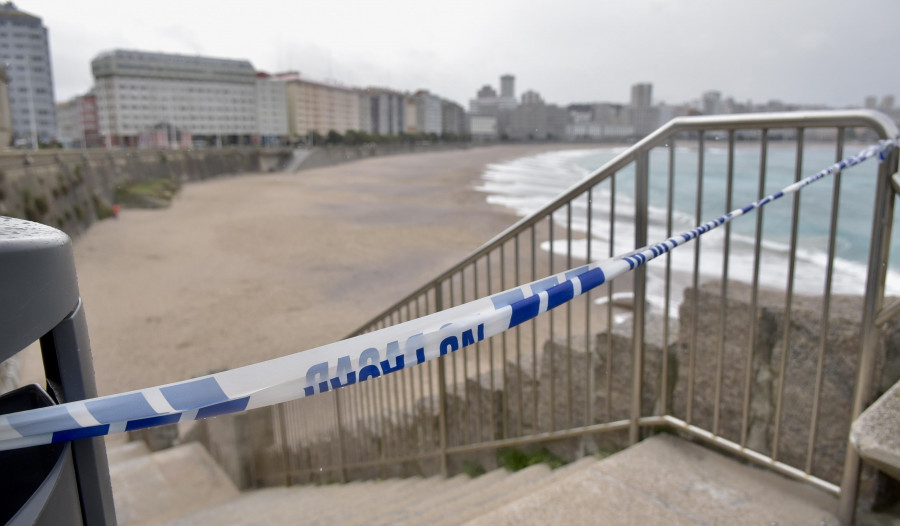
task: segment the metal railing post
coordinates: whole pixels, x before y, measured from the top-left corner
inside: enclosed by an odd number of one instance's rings
[[[642,411],[642,389],[646,277],[646,266],[641,266],[634,270],[633,309],[633,327],[632,394],[629,433],[629,442],[634,446],[640,439],[640,432],[639,421]],[[639,248],[647,245],[649,185],[649,150],[642,149],[637,152],[635,163],[635,247]]]
[[[447,451],[448,447],[447,424],[447,400],[445,360],[443,356],[437,359],[438,373],[439,421],[440,470],[444,477],[448,477],[448,456]],[[439,282],[435,284],[435,293],[436,311],[440,311],[444,308],[443,303],[443,297],[441,283]]]
[[[341,419],[340,389],[334,390],[334,408],[336,421],[338,448],[338,478],[341,483],[346,483],[347,481],[345,465],[344,444],[344,437]]]
[[[868,266],[865,301],[861,326],[862,340],[850,418],[851,424],[872,400],[878,341],[878,328],[876,318],[883,304],[895,196],[891,184],[891,175],[897,171],[898,153],[895,149],[879,168],[873,226]],[[860,465],[860,457],[848,439],[842,477],[838,516],[844,524],[853,524],[859,487]]]
[[[287,437],[286,422],[284,411],[285,404],[279,404],[273,407],[277,417],[279,425],[279,434],[281,442],[282,456],[284,467],[284,478],[285,486],[291,486],[292,481],[291,474],[292,459]]]

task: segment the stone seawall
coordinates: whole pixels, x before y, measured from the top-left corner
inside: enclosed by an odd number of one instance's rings
[[[0,215],[23,218],[53,226],[74,237],[86,230],[95,221],[111,215],[115,191],[119,186],[159,179],[170,179],[180,182],[194,181],[231,174],[267,171],[278,168],[290,155],[290,150],[266,150],[247,148],[243,149],[189,150],[113,150],[38,152],[0,156]]]
[[[373,157],[466,149],[472,146],[467,143],[425,144],[398,143],[373,145],[320,147],[307,150],[244,148],[189,150],[116,150],[52,151],[0,154],[0,215],[22,218],[53,226],[74,237],[85,231],[93,222],[111,215],[117,187],[161,179],[170,179],[181,183],[244,173],[267,172],[285,169],[295,171],[327,166]]]

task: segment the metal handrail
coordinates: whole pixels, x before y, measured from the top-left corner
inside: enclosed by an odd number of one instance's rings
[[[860,459],[843,438],[846,453],[843,469],[837,472],[831,455],[827,471],[816,470],[817,425],[827,343],[824,335],[819,342],[812,410],[812,422],[801,439],[778,426],[795,411],[783,394],[789,370],[785,351],[771,366],[778,380],[768,401],[775,416],[771,448],[754,446],[750,440],[752,398],[762,393],[753,374],[757,321],[750,321],[750,342],[730,367],[735,386],[724,384],[727,301],[734,290],[728,287],[728,257],[723,258],[722,282],[717,297],[719,344],[702,349],[715,364],[714,373],[698,358],[699,243],[694,242],[693,299],[681,305],[690,322],[684,378],[669,379],[669,317],[665,316],[659,362],[647,362],[646,347],[656,345],[645,331],[646,266],[638,268],[633,277],[632,331],[628,350],[613,351],[613,290],[610,285],[594,292],[607,301],[605,336],[598,339],[592,318],[599,315],[588,293],[583,305],[568,304],[563,310],[431,363],[311,399],[303,406],[279,406],[276,412],[287,480],[328,472],[343,480],[349,471],[383,470],[409,462],[429,462],[447,474],[450,457],[503,447],[628,432],[624,445],[635,443],[653,427],[668,427],[785,475],[799,479],[840,498],[840,517],[849,522],[854,514]],[[727,189],[734,175],[734,148],[738,133],[747,129],[761,132],[751,140],[760,144],[759,194],[765,188],[767,148],[775,129],[796,131],[795,177],[801,176],[805,129],[835,129],[836,156],[843,156],[845,130],[865,127],[883,140],[898,137],[897,125],[881,113],[863,110],[691,117],[677,118],[624,151],[537,211],[520,220],[362,326],[354,335],[447,308],[525,281],[534,281],[555,265],[572,265],[572,209],[579,205],[587,213],[587,257],[594,259],[613,255],[616,218],[616,173],[634,165],[634,247],[648,243],[650,155],[655,148],[668,147],[668,229],[671,233],[675,149],[686,137],[697,142],[697,195],[702,195],[704,141],[708,133],[726,133],[728,150]],[[870,400],[877,349],[877,329],[900,312],[900,304],[883,305],[895,186],[892,178],[898,163],[897,150],[879,168],[866,291],[862,316],[859,361],[850,410],[854,418]],[[604,212],[599,190],[608,188],[609,254],[591,253],[594,202]],[[291,426],[291,412],[314,411],[313,428],[330,430],[332,439],[324,441],[312,431]],[[319,443],[318,460],[292,462],[294,444]],[[833,188],[829,253],[833,253],[840,178],[837,174]],[[790,265],[795,262],[799,199],[795,195],[791,221]],[[538,242],[566,243],[566,255],[539,255]],[[827,334],[831,294],[829,269],[822,304],[823,334]],[[753,275],[759,276],[762,215],[757,217]],[[584,327],[583,353],[575,357],[573,319]],[[750,312],[762,306],[758,277],[753,277]],[[788,284],[783,314],[788,326],[793,308],[793,286]],[[671,261],[666,255],[666,282],[665,311],[669,308]],[[645,377],[645,363],[660,370],[659,378],[650,385]],[[575,407],[574,384],[585,393],[583,411]],[[652,390],[658,407],[649,412],[645,395]],[[705,394],[693,386],[704,377],[710,383]],[[787,327],[778,340],[784,347],[793,336]],[[675,385],[684,380],[688,392],[677,395]],[[686,400],[686,408],[674,410],[675,399]],[[547,342],[543,353],[538,353],[538,341]],[[703,209],[697,197],[695,220]],[[604,370],[594,376],[594,361]],[[721,252],[730,256],[728,241]]]
[[[348,337],[364,333],[366,329],[408,302],[428,291],[502,244],[512,239],[588,190],[636,160],[638,153],[662,145],[679,132],[695,131],[808,128],[823,127],[869,127],[877,133],[880,139],[894,138],[900,135],[896,124],[884,114],[873,110],[860,110],[837,111],[795,112],[683,117],[673,119],[599,168],[539,210],[521,219],[489,240],[457,263],[390,306],[352,332]]]

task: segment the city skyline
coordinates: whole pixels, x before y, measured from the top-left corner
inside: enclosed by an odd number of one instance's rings
[[[865,24],[838,2],[755,3],[752,9],[734,0],[703,6],[691,1],[651,1],[625,5],[578,2],[532,4],[525,9],[510,2],[424,6],[394,0],[372,4],[342,2],[296,7],[270,2],[247,4],[198,1],[187,4],[161,0],[150,9],[99,0],[72,3],[50,0],[15,2],[20,9],[41,17],[49,31],[57,103],[86,92],[93,86],[89,62],[99,53],[113,49],[131,49],[249,60],[257,69],[272,72],[295,70],[312,79],[332,79],[354,87],[379,86],[405,91],[426,89],[466,106],[480,87],[504,73],[515,73],[520,91],[535,90],[547,101],[562,104],[597,101],[626,101],[631,85],[641,82],[654,83],[654,103],[683,104],[700,98],[705,91],[716,90],[741,102],[761,103],[774,99],[797,104],[824,104],[834,107],[861,106],[866,96],[897,95],[900,73],[886,66],[892,59],[891,14],[900,14],[900,4],[892,0],[867,0],[862,8],[879,16],[864,16]]]

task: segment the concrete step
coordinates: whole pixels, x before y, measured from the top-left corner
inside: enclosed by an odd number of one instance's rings
[[[440,492],[438,488],[455,486],[465,483],[460,479],[453,479],[412,477],[407,479],[394,479],[379,481],[356,482],[344,485],[278,487],[248,492],[233,500],[166,522],[166,526],[180,526],[214,524],[231,524],[243,526],[263,526],[273,524],[301,524],[308,526],[346,524],[350,521],[372,520],[375,510],[391,510],[392,506],[384,507],[386,503],[395,507],[408,506],[407,496],[425,493]]]
[[[336,507],[329,513],[323,514],[318,524],[349,524],[372,519],[370,515],[371,511],[376,508],[383,510],[382,513],[390,512],[406,506],[411,502],[424,500],[435,494],[445,494],[467,483],[470,479],[465,475],[459,475],[448,479],[438,476],[425,479],[417,479],[414,484],[378,492],[369,500],[356,503],[352,506]]]
[[[500,468],[473,480],[461,475],[450,479],[418,477],[317,486],[260,489],[185,514],[165,524],[172,526],[223,524],[246,526],[281,524],[323,525],[459,525],[482,526],[532,524],[664,524],[685,525],[708,524],[798,524],[837,525],[835,499],[807,486],[763,470],[731,460],[711,450],[669,435],[659,435],[601,461],[590,457],[552,471],[540,464],[512,474]]]
[[[287,162],[283,170],[284,171],[289,173],[298,171],[304,162],[311,152],[310,150],[303,150],[297,149],[292,152],[292,156],[291,160]]]
[[[418,495],[439,491],[438,488],[447,482],[439,477],[424,478],[412,477],[407,479],[384,481],[370,481],[366,483],[366,493],[347,497],[342,494],[327,499],[324,494],[309,511],[309,515],[303,518],[303,524],[311,526],[322,525],[345,524],[352,521],[370,519],[375,510],[387,510],[403,505],[404,498],[414,498]],[[289,522],[295,520],[294,510],[286,506],[280,513],[279,517]]]
[[[799,524],[838,525],[835,499],[798,482],[791,481],[776,474],[737,462],[703,447],[669,435],[658,435],[568,476],[525,497],[500,507],[469,522],[468,526],[571,524],[601,524],[610,525],[657,524],[687,525],[706,524]]]
[[[237,498],[240,493],[228,477],[199,443],[191,443],[150,454],[142,454],[140,446],[115,446],[124,448],[119,452],[112,453],[117,460],[109,464],[116,513],[119,526],[154,524]]]
[[[126,462],[135,458],[147,456],[152,453],[143,440],[131,442],[126,442],[116,445],[107,445],[107,457],[110,467]]]
[[[419,516],[438,506],[455,503],[472,493],[482,491],[498,483],[510,475],[503,469],[492,471],[458,486],[442,491],[433,491],[416,498],[401,498],[405,505],[398,506],[393,502],[376,509],[372,517],[361,517],[357,520],[345,522],[347,526],[354,525],[363,526],[390,525]]]
[[[476,491],[471,491],[451,502],[441,502],[427,510],[409,517],[405,520],[394,524],[406,526],[416,526],[421,524],[438,525],[446,524],[457,525],[466,520],[477,516],[478,510],[495,505],[499,505],[506,502],[504,498],[507,494],[523,491],[550,475],[551,469],[547,464],[536,464],[510,474],[498,483],[489,486]]]
[[[458,525],[486,514],[500,507],[548,487],[555,485],[565,478],[579,471],[586,469],[600,461],[598,457],[591,456],[583,458],[575,462],[562,466],[543,476],[528,481],[501,493],[495,494],[491,499],[478,503],[473,503],[465,508],[432,523],[433,526],[444,525]]]

